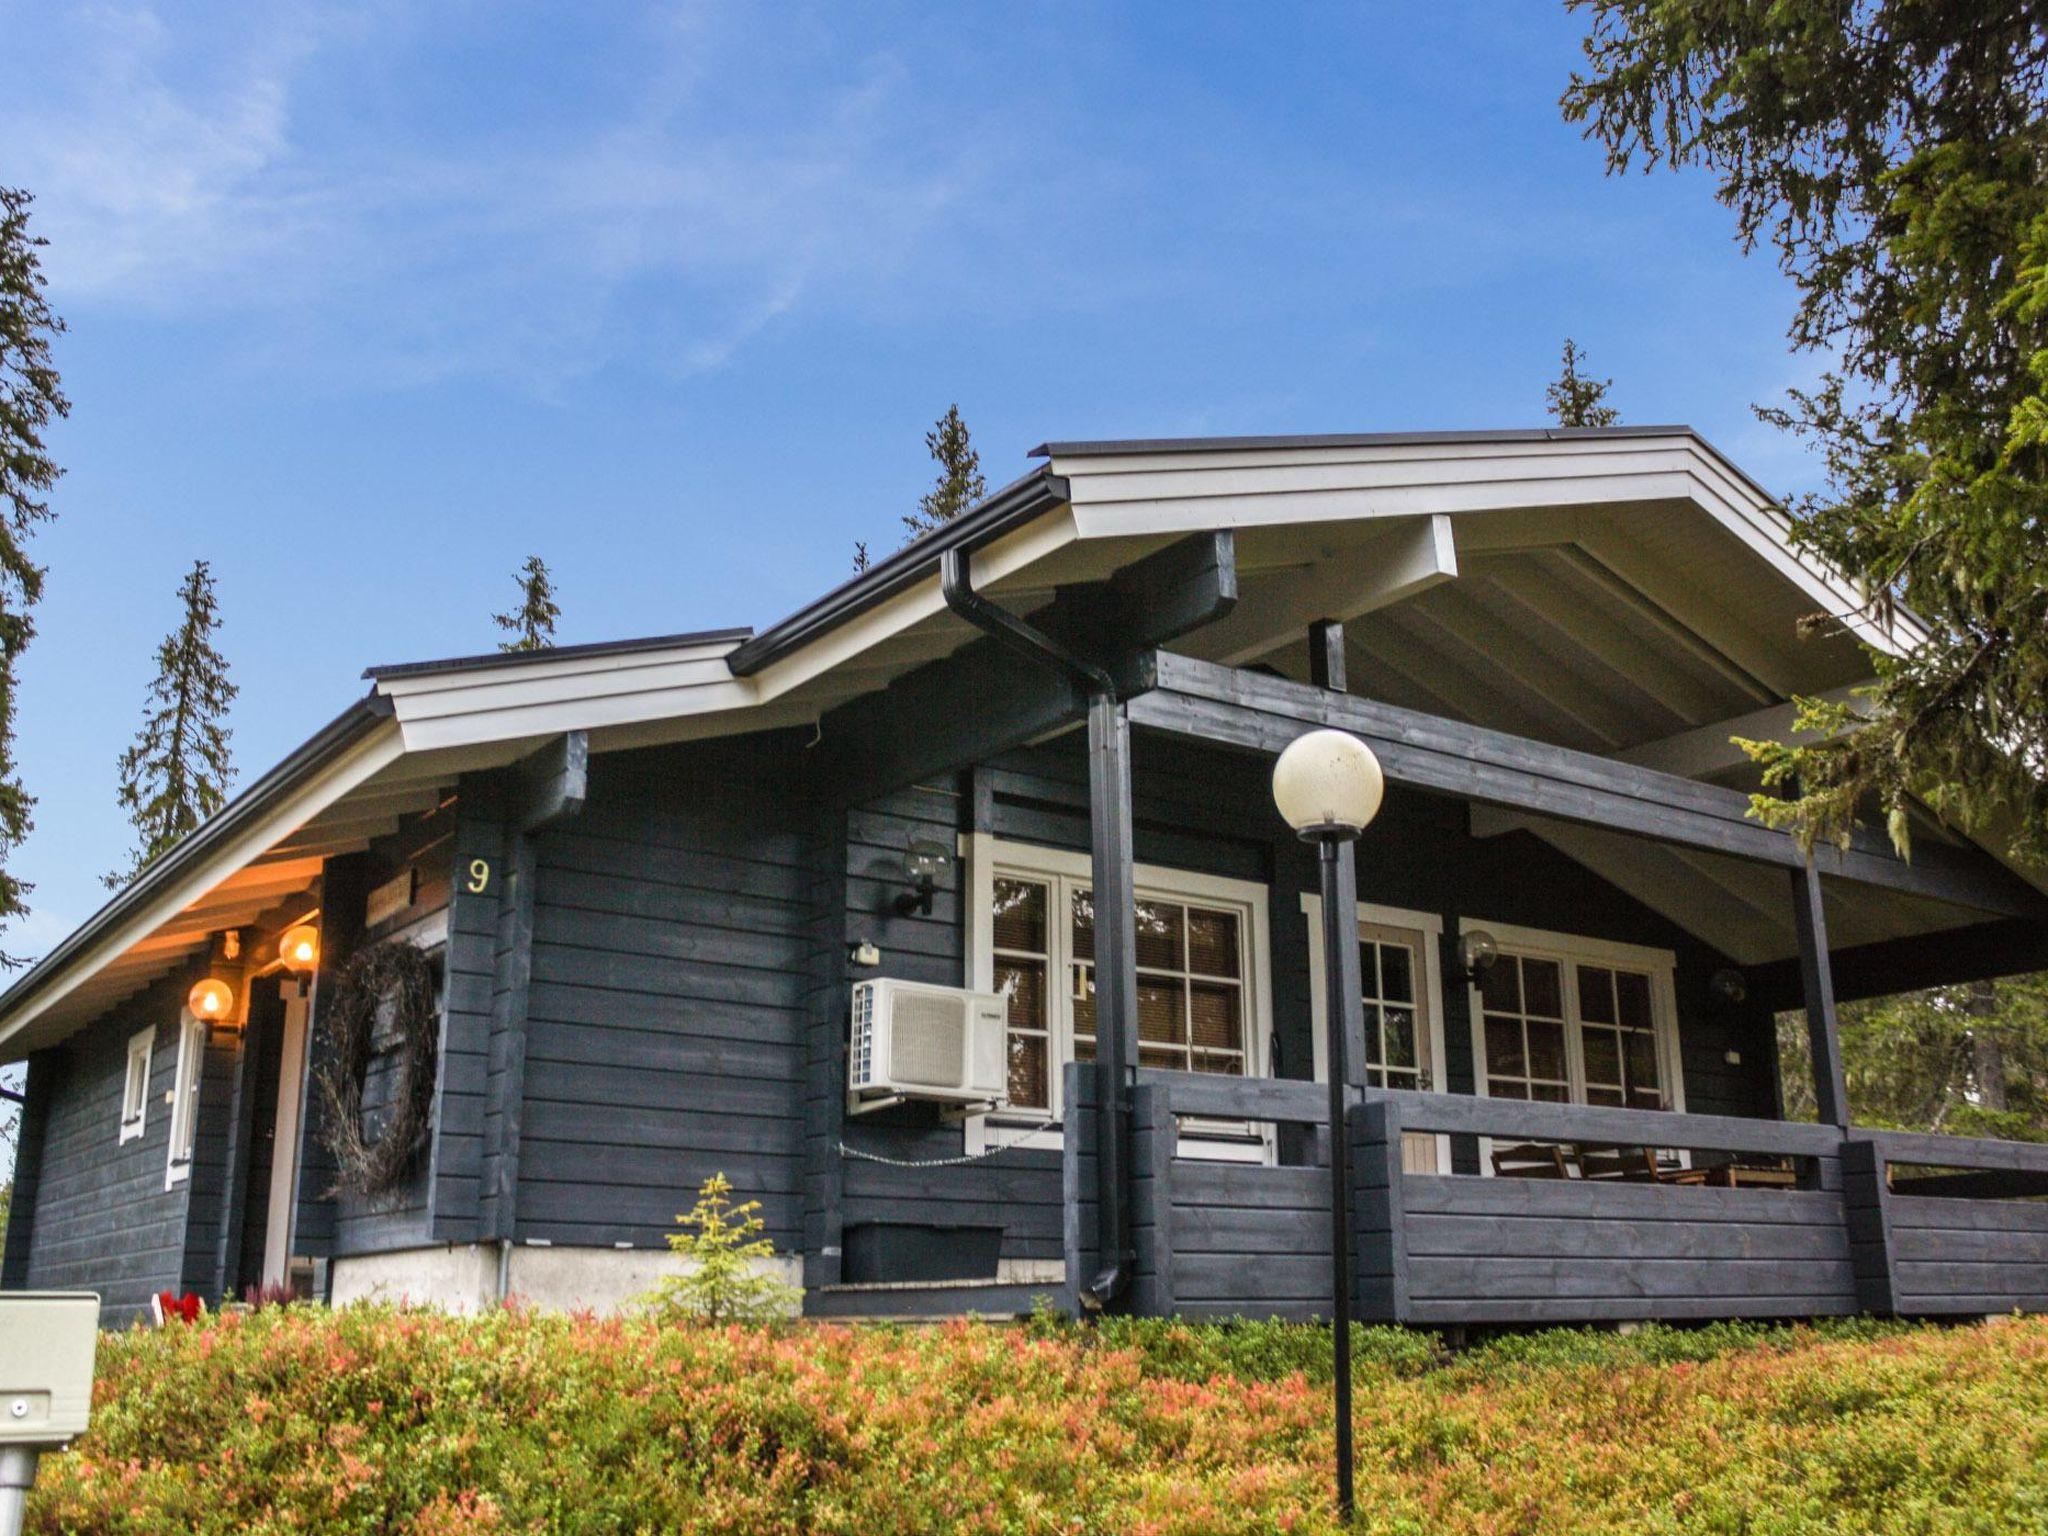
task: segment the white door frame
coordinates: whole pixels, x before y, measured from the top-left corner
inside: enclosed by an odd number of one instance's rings
[[[281,984],[284,1012],[279,1053],[278,1084],[262,1272],[263,1283],[282,1283],[287,1280],[291,1255],[306,1054],[309,1002],[303,982],[290,978]]]

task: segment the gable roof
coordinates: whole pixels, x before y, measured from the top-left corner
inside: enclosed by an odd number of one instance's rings
[[[277,900],[280,883],[311,880],[323,857],[358,846],[439,797],[463,773],[512,762],[567,729],[588,731],[593,752],[808,722],[973,638],[937,590],[940,552],[968,549],[976,586],[1025,611],[1063,584],[1099,580],[1184,533],[1235,528],[1250,599],[1262,595],[1277,627],[1237,641],[1254,647],[1330,612],[1332,573],[1381,568],[1397,550],[1415,565],[1414,581],[1379,595],[1396,603],[1456,577],[1459,560],[1516,559],[1521,549],[1668,543],[1667,561],[1719,560],[1734,590],[1686,594],[1682,577],[1659,604],[1692,608],[1671,621],[1705,648],[1754,646],[1752,631],[1802,608],[1835,612],[1883,650],[1916,644],[1921,631],[1909,614],[1887,631],[1862,621],[1855,588],[1793,544],[1789,522],[1762,489],[1688,427],[1046,442],[1035,453],[1047,461],[936,532],[915,541],[760,633],[734,629],[371,667],[372,692],[251,786],[0,994],[0,1061],[57,1038],[189,957],[216,931],[245,923]],[[1807,662],[1793,653],[1768,659],[1783,674],[1731,696],[1751,707],[1780,698]],[[1817,676],[1821,687],[1842,683],[1839,659]]]

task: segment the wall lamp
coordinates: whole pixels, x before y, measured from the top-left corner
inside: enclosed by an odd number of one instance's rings
[[[1499,947],[1496,937],[1486,930],[1475,928],[1464,931],[1458,940],[1457,951],[1460,979],[1469,985],[1476,984],[1493,966],[1499,958]]]
[[[196,1018],[209,1021],[224,1020],[232,1015],[235,999],[234,990],[228,983],[218,978],[209,977],[196,983],[188,994],[187,1005]]]
[[[913,838],[907,845],[904,857],[904,871],[912,890],[896,895],[894,909],[898,915],[931,915],[937,882],[950,866],[953,857],[946,845],[933,839]]]
[[[1723,967],[1712,974],[1709,984],[1715,995],[1730,1006],[1740,1006],[1748,997],[1747,979],[1743,972],[1733,967]]]

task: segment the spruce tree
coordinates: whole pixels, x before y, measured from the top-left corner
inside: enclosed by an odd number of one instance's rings
[[[118,887],[133,878],[220,808],[235,774],[230,758],[231,731],[222,722],[239,689],[228,679],[228,663],[213,643],[220,621],[209,563],[197,560],[179,588],[182,620],[157,648],[158,674],[149,689],[143,724],[133,744],[120,756],[118,800],[133,821],[138,840],[128,869],[105,877],[109,887]]]
[[[499,629],[510,633],[513,638],[500,642],[499,651],[509,653],[527,652],[553,648],[556,622],[560,615],[549,571],[540,556],[532,555],[513,578],[520,588],[521,602],[515,610],[493,614],[493,622]]]
[[[1593,428],[1613,426],[1619,422],[1618,410],[1604,403],[1613,381],[1595,379],[1578,371],[1587,355],[1568,337],[1563,344],[1561,376],[1545,388],[1549,411],[1561,426],[1569,428]]]
[[[66,328],[48,306],[38,252],[47,242],[29,231],[31,195],[24,190],[0,186],[0,926],[27,913],[28,884],[6,871],[7,858],[32,828],[33,801],[19,776],[14,759],[15,687],[21,655],[34,635],[32,612],[43,591],[44,570],[27,554],[27,543],[38,524],[51,518],[47,497],[62,472],[44,447],[43,433],[53,418],[67,416],[70,408],[51,358],[50,340]],[[21,963],[0,950],[0,969]]]
[[[902,518],[911,540],[942,526],[979,501],[987,491],[980,471],[978,454],[972,447],[968,430],[955,403],[926,435],[927,448],[941,469],[935,486],[920,501],[917,511]]]

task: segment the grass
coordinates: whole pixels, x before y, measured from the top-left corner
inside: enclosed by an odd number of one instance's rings
[[[1113,1321],[1088,1331],[1044,1318],[1024,1328],[701,1328],[508,1312],[465,1321],[421,1311],[294,1308],[106,1339],[91,1433],[70,1452],[47,1460],[28,1523],[38,1532],[798,1532],[1235,1533],[1331,1530],[1327,1335],[1305,1327]],[[2048,1319],[1949,1328],[1880,1324],[1554,1332],[1501,1339],[1455,1356],[1428,1334],[1362,1328],[1357,1337],[1360,1530],[1410,1536],[1513,1536],[1517,1533],[1999,1533],[2048,1531]]]

